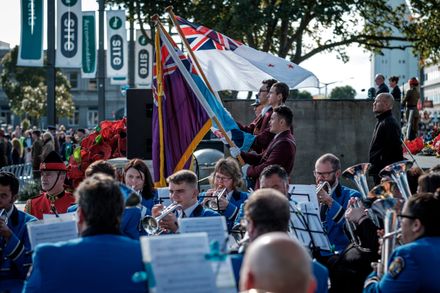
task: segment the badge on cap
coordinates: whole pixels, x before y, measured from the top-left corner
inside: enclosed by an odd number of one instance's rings
[[[391,277],[395,279],[403,270],[405,265],[404,259],[401,257],[396,257],[392,262],[389,267],[388,273],[389,273]]]

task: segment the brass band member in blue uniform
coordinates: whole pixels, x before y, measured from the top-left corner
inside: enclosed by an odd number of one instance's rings
[[[43,244],[36,247],[33,257],[33,267],[24,288],[24,292],[144,292],[148,291],[144,284],[131,282],[133,274],[143,270],[140,242],[120,235],[120,222],[124,207],[124,201],[118,183],[111,177],[101,174],[96,174],[91,177],[85,179],[79,186],[75,193],[78,204],[78,227],[81,238],[65,242],[60,242],[53,244]]]
[[[210,180],[213,188],[208,190],[209,191],[200,194],[200,198],[205,205],[208,202],[213,203],[216,205],[218,200],[218,211],[226,217],[228,229],[230,231],[238,214],[240,206],[248,197],[248,193],[237,190],[243,183],[241,170],[236,160],[230,158],[220,159],[216,164]],[[218,195],[219,193],[219,198],[212,198],[213,194]],[[209,196],[206,199],[205,196]]]
[[[389,264],[389,268],[382,278],[379,278],[377,272],[373,272],[369,277],[365,283],[364,292],[440,292],[440,279],[438,269],[440,262],[440,201],[439,194],[425,193],[419,193],[409,198],[404,207],[399,217],[401,222],[401,241],[405,244],[396,248],[390,258]]]
[[[171,201],[181,205],[183,209],[176,212],[178,213],[171,213],[162,219],[159,223],[160,228],[172,233],[176,233],[178,230],[177,218],[192,217],[200,217],[221,216],[218,213],[208,208],[205,208],[198,202],[197,197],[199,193],[198,188],[198,180],[196,175],[194,172],[187,170],[180,170],[168,177],[167,180],[169,187],[170,197]],[[164,208],[163,204],[158,204],[153,207],[152,212],[153,217],[158,217]]]
[[[339,178],[341,175],[341,164],[339,158],[332,154],[328,153],[323,155],[316,161],[315,166],[314,174],[317,185],[325,180],[331,185],[331,190],[328,192],[323,189],[317,194],[320,205],[320,212],[321,220],[326,231],[330,242],[334,247],[336,252],[341,252],[347,247],[350,242],[344,231],[345,220],[344,215],[348,202],[351,197],[361,197],[359,192],[344,186],[339,182]]]
[[[13,173],[6,172],[0,172],[0,292],[21,292],[23,283],[31,263],[31,257],[30,244],[27,231],[26,223],[37,220],[36,218],[17,209],[14,204],[19,190],[19,182]]]

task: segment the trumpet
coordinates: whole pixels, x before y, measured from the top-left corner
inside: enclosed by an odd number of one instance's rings
[[[160,234],[160,230],[159,223],[162,219],[171,213],[179,209],[182,209],[182,206],[176,202],[174,202],[168,206],[163,210],[159,216],[155,217],[149,216],[145,216],[141,221],[142,226],[146,232],[150,235]]]
[[[331,187],[328,181],[321,181],[316,187],[316,194],[317,194],[323,189],[328,193],[330,192],[331,188]]]
[[[227,188],[221,188],[221,187],[214,191],[214,192],[212,195],[212,199],[208,200],[205,204],[205,206],[209,208],[217,211],[220,209],[219,204],[218,205],[220,199],[225,196],[227,192]]]

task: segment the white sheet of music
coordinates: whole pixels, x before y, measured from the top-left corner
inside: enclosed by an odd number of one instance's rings
[[[27,225],[28,233],[32,250],[39,244],[46,243],[52,243],[61,241],[65,241],[73,239],[78,238],[77,222],[74,220],[65,220],[58,218],[53,219],[43,220],[38,221],[28,222]]]
[[[144,264],[151,266],[154,277],[154,282],[149,282],[152,292],[163,293],[161,292],[200,293],[218,292],[216,286],[214,273],[211,267],[211,262],[206,259],[205,255],[209,253],[208,240],[207,233],[190,233],[186,234],[153,236],[144,236],[140,238]]]
[[[225,246],[225,242],[228,237],[228,233],[227,228],[225,217],[221,216],[216,217],[204,217],[182,218],[178,219],[180,233],[185,233],[206,232],[208,236],[208,242],[217,241],[219,244],[222,250]]]
[[[169,191],[169,187],[163,187],[161,188],[157,188],[158,195],[158,199],[161,200],[162,200],[162,204],[165,206],[167,206],[171,204],[171,201]]]
[[[291,195],[291,199],[298,203],[303,202],[307,202],[311,203],[314,208],[318,211],[319,211],[319,205],[318,200],[316,194],[316,185],[314,185],[290,184],[289,187],[289,194]]]
[[[72,212],[70,213],[66,213],[58,214],[58,218],[56,214],[43,214],[43,221],[44,219],[47,223],[47,220],[59,219],[66,220],[76,220],[76,212]]]

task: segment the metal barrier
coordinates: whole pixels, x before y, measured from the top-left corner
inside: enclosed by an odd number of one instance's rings
[[[13,173],[18,178],[20,185],[20,190],[26,186],[29,183],[33,181],[32,164],[28,163],[26,164],[9,165],[1,168],[0,171],[4,171]]]

